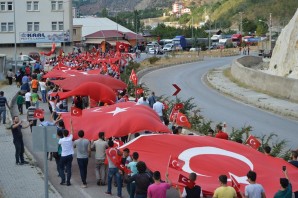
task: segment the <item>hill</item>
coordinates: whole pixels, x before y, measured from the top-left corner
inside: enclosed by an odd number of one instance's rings
[[[240,23],[240,13],[241,11],[244,20],[251,20],[256,22],[260,19],[264,21],[269,21],[269,14],[272,13],[273,26],[283,26],[291,19],[298,7],[298,0],[221,0],[177,0],[184,2],[184,5],[190,8],[192,12],[192,16],[184,16],[183,20],[180,19],[180,24],[189,24],[192,18],[195,25],[205,20],[208,15],[214,26],[226,28],[230,28],[231,26],[237,29]],[[176,0],[77,0],[73,3],[78,7],[82,15],[100,14],[101,11],[105,8],[108,10],[109,14],[128,11],[150,9],[154,8],[159,9],[164,9],[164,12],[170,11],[172,5]],[[173,16],[165,20],[170,21],[178,21],[176,17]]]

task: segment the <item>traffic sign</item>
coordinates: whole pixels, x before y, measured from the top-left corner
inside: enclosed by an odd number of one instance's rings
[[[178,85],[174,84],[172,84],[176,89],[176,90],[173,95],[173,96],[177,96],[177,95],[181,90],[181,89]]]

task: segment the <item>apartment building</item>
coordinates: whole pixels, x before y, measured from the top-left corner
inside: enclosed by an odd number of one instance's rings
[[[50,47],[54,41],[58,47],[64,45],[68,46],[71,45],[73,28],[72,21],[72,0],[61,1],[53,0],[0,0],[0,54],[7,54],[8,57],[14,53],[14,44],[17,43],[17,54],[22,53],[24,54],[30,51],[43,51]]]

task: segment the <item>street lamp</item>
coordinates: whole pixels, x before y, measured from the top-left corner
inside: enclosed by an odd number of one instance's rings
[[[271,53],[272,47],[272,13],[270,13],[269,23],[267,23],[267,22],[260,19],[259,18],[259,22],[263,22],[263,23],[267,24],[267,25],[269,28],[269,48]]]

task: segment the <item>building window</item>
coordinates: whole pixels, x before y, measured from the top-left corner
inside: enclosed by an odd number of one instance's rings
[[[64,30],[64,26],[63,22],[59,22],[58,25],[59,23],[59,31],[63,31]]]
[[[34,1],[33,4],[33,9],[34,11],[38,11],[39,9],[39,2],[38,1]]]
[[[39,22],[34,22],[34,31],[39,31]]]
[[[0,9],[1,11],[5,11],[6,10],[5,5],[6,5],[5,2],[0,2]]]
[[[63,1],[58,1],[58,10],[63,10]]]
[[[7,2],[7,9],[8,11],[12,11],[13,9],[13,2]]]
[[[27,1],[27,11],[31,11],[32,9],[32,2],[31,1]]]
[[[1,23],[1,32],[7,32],[7,24],[5,23]]]
[[[51,5],[52,11],[55,10],[57,10],[56,5],[56,1],[51,1]]]
[[[77,33],[76,29],[73,29],[73,35],[75,36]]]
[[[9,22],[8,25],[8,32],[13,32],[14,30],[14,26],[12,22]]]
[[[56,31],[57,29],[57,22],[52,22],[52,31]]]
[[[27,30],[28,32],[33,31],[33,23],[31,22],[27,22]]]

